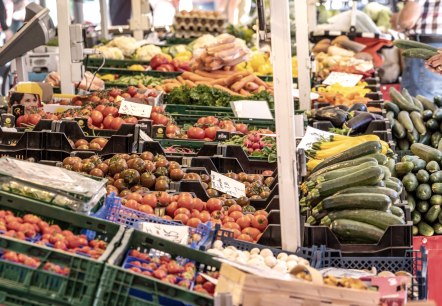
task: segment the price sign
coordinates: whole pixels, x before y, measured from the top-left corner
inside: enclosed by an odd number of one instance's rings
[[[273,119],[273,117],[269,107],[267,101],[254,101],[243,100],[239,101],[231,101],[231,107],[236,117],[241,118],[264,119]]]
[[[152,110],[152,106],[145,104],[137,103],[128,101],[123,99],[120,106],[119,111],[120,114],[124,114],[139,117],[146,118],[150,118],[150,115]]]
[[[148,222],[142,222],[138,224],[140,230],[142,231],[165,239],[177,243],[187,245],[189,237],[189,226],[171,225],[160,224]]]
[[[362,79],[362,75],[357,74],[353,74],[338,72],[332,72],[323,82],[323,84],[328,85],[339,84],[345,87],[352,87],[358,84],[358,82]]]
[[[66,110],[73,109],[82,108],[79,106],[64,105],[56,104],[46,104],[43,106],[43,110],[48,113],[62,113],[66,111]]]
[[[140,130],[139,132],[140,134],[140,138],[144,141],[153,141],[153,139],[147,135],[144,131]]]
[[[297,149],[302,149],[307,150],[305,149],[310,149],[313,143],[318,141],[322,138],[330,139],[330,136],[335,135],[332,133],[323,131],[309,126],[306,131],[304,136],[299,144],[298,143]]]
[[[243,196],[245,196],[245,185],[242,183],[230,178],[226,176],[213,171],[211,171],[211,184],[212,188],[232,196],[232,197],[239,198]]]

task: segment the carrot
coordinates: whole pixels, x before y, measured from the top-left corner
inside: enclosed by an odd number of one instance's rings
[[[244,71],[242,72],[238,72],[232,75],[228,78],[226,80],[226,85],[229,87],[236,82],[242,78],[250,74],[249,73],[249,72]]]
[[[195,70],[195,73],[203,77],[205,77],[215,79],[225,78],[227,76],[220,74],[219,74],[216,72],[208,72],[200,70]]]
[[[186,71],[181,75],[183,79],[189,80],[194,82],[199,81],[206,81],[210,82],[211,80],[211,79],[204,77],[198,75],[194,73]]]
[[[238,92],[249,82],[253,82],[256,77],[255,75],[251,74],[243,78],[231,86],[231,89],[236,92]]]
[[[226,83],[227,78],[219,78],[221,79],[217,79],[210,82],[210,83],[212,86],[215,85],[227,86],[227,81]]]
[[[264,86],[259,86],[257,90],[258,94],[259,93],[263,91],[266,90]],[[318,100],[319,102],[319,99]]]
[[[182,76],[178,76],[177,79],[181,84],[185,84],[185,81]]]
[[[268,84],[262,80],[258,77],[254,75],[254,77],[253,81],[258,84],[258,85],[263,86],[266,88],[269,88]]]
[[[253,91],[259,88],[259,85],[255,84],[257,83],[252,82],[248,82],[245,86],[246,90],[251,91]]]
[[[246,96],[250,96],[251,95],[250,92],[243,89],[240,89],[239,93],[242,95]]]
[[[219,85],[214,85],[213,87],[220,90],[224,91],[230,94],[230,95],[237,96],[243,96],[241,95],[236,92],[234,92],[227,88],[223,86]]]
[[[186,85],[191,88],[195,87],[197,85],[195,83],[189,80],[185,80],[185,85]]]
[[[211,82],[203,81],[196,81],[195,84],[197,85],[201,85],[212,86]]]

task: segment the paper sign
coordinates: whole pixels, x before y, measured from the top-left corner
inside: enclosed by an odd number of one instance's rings
[[[16,128],[6,127],[0,127],[1,131],[6,132],[17,132],[17,129]]]
[[[299,100],[300,94],[299,89],[292,89],[292,93],[294,98],[298,98]],[[313,93],[310,93],[310,99],[313,100],[317,100],[319,98],[319,94],[315,93],[311,92]]]
[[[267,101],[254,101],[243,100],[239,101],[231,101],[231,107],[236,117],[240,118],[263,119],[273,119],[273,117],[269,107]]]
[[[214,189],[232,196],[232,197],[239,198],[245,196],[245,185],[242,183],[226,176],[213,171],[211,171],[211,187]]]
[[[323,82],[323,84],[328,85],[332,85],[338,83],[343,86],[346,87],[352,87],[358,84],[358,82],[362,79],[362,75],[357,74],[353,74],[338,72],[332,72]]]
[[[153,139],[146,134],[143,130],[140,130],[139,132],[140,138],[144,141],[153,141]]]
[[[297,147],[297,149],[301,149],[305,150],[310,149],[313,143],[318,141],[322,138],[324,138],[329,139],[329,137],[335,134],[328,132],[324,131],[308,126],[304,136],[301,141]]]
[[[66,111],[66,110],[80,108],[82,107],[78,106],[65,105],[55,104],[45,104],[43,107],[44,111],[48,113],[62,113]]]
[[[123,99],[120,106],[119,111],[120,114],[124,114],[139,117],[146,118],[150,118],[150,115],[152,110],[152,106],[145,104],[137,103],[128,101]]]
[[[149,234],[154,235],[179,244],[187,245],[189,237],[189,226],[171,225],[160,224],[148,222],[140,222],[138,225],[140,230]]]

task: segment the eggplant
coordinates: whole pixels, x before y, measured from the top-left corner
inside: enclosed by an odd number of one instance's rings
[[[336,107],[334,108],[320,109],[315,112],[315,114],[314,118],[317,120],[325,120],[330,121],[333,125],[335,127],[342,127],[342,126],[345,122],[347,118],[348,113]]]
[[[385,120],[384,116],[383,116],[379,114],[369,113],[373,116],[374,120]]]
[[[373,114],[366,112],[361,112],[345,123],[345,127],[346,127],[352,130],[352,133],[357,133],[364,132],[372,121],[375,120]]]
[[[358,111],[367,112],[367,110],[368,110],[366,105],[362,103],[356,103],[352,105],[348,111],[350,112],[353,111]]]
[[[344,111],[348,111],[347,112],[349,111],[349,107],[345,105],[337,105],[335,106]]]

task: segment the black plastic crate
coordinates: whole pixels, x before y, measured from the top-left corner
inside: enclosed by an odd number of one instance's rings
[[[136,124],[129,124],[123,123],[119,130],[95,129],[90,129],[86,124],[82,125],[78,124],[83,121],[83,123],[87,122],[87,118],[76,118],[76,120],[71,120],[65,119],[58,121],[56,127],[51,131],[66,133],[70,137],[74,139],[78,139],[85,138],[88,136],[99,137],[110,137],[113,135],[124,135],[135,134]]]
[[[0,148],[0,157],[10,157],[22,160],[27,160],[35,162],[38,162],[42,160],[46,159],[45,151],[44,150],[36,149],[31,149],[9,150],[1,150]]]
[[[35,126],[32,130],[33,131],[47,131],[52,130],[53,125],[56,121],[45,119],[41,119]],[[28,128],[22,127],[16,127],[17,131],[22,132],[24,132],[29,129]]]
[[[243,169],[245,173],[252,174],[259,174],[266,170],[274,171],[277,167],[277,162],[269,162],[265,159],[260,160],[251,158],[246,154],[241,146],[230,145],[220,146],[222,156],[232,158],[236,158]]]
[[[378,243],[374,244],[344,244],[340,242],[336,235],[332,232],[330,228],[326,226],[313,226],[309,224],[305,224],[304,227],[303,246],[307,247],[311,247],[315,245],[322,245],[332,249],[340,250],[343,256],[404,256],[406,252],[411,249],[413,244],[412,229],[412,222],[407,222],[407,224],[389,226]]]
[[[1,142],[0,147],[0,151],[12,150],[27,149],[43,149],[45,145],[45,136],[46,132],[42,131],[37,131],[15,132],[6,132],[0,131],[0,136]]]
[[[400,271],[405,271],[413,275],[410,298],[414,300],[426,300],[428,292],[428,253],[423,245],[420,250],[407,250],[403,256],[387,257],[376,257],[372,256],[368,257],[344,257],[340,251],[321,247],[321,252],[322,258],[320,268],[325,268],[329,267],[349,269],[369,270],[374,267],[378,272],[385,271],[389,271],[393,273]]]

